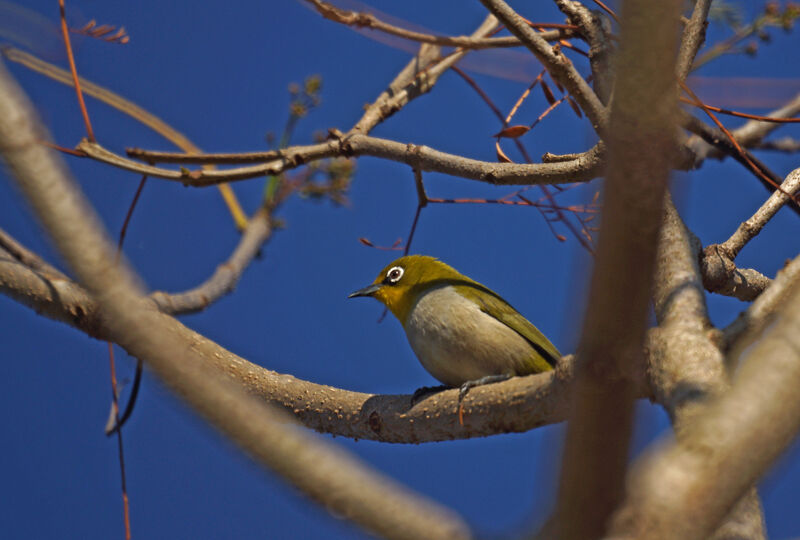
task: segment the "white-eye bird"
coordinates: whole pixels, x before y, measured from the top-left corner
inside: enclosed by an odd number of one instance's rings
[[[402,324],[412,349],[425,369],[438,380],[450,387],[461,387],[459,403],[470,387],[508,379],[513,376],[544,372],[554,368],[561,355],[549,340],[532,324],[496,293],[433,257],[420,255],[410,255],[399,258],[385,267],[372,284],[352,293],[349,297],[371,296],[382,302]]]

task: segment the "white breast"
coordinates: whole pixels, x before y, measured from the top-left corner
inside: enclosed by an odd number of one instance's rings
[[[458,386],[467,381],[495,374],[516,374],[530,359],[532,347],[522,336],[504,324],[479,309],[477,305],[461,295],[451,285],[432,289],[421,296],[411,310],[404,325],[410,345],[425,369],[437,379],[449,386]]]

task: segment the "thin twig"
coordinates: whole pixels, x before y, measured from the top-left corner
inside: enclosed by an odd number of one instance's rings
[[[740,225],[734,233],[724,242],[719,246],[733,259],[749,241],[753,239],[784,205],[791,200],[794,195],[800,191],[800,169],[794,169],[786,178],[780,186],[780,190],[776,190],[754,214]]]
[[[468,36],[449,36],[428,34],[414,31],[389,24],[381,20],[373,14],[342,9],[320,0],[308,0],[324,18],[338,23],[359,28],[365,27],[413,41],[443,46],[459,47],[465,49],[478,49],[512,47],[522,46],[521,42],[514,36],[494,38],[487,38]],[[549,41],[556,41],[573,36],[574,26],[561,24],[533,23],[536,28],[557,28],[549,32],[544,33],[542,37]]]
[[[75,89],[80,109],[87,132],[87,136],[90,141],[96,140],[93,132],[91,122],[85,104],[76,67],[74,56],[71,45],[71,41],[69,37],[69,31],[66,20],[64,0],[59,0],[60,21],[62,33],[71,73],[72,83]]]
[[[155,115],[113,92],[79,76],[78,80],[83,92],[120,111],[148,127],[167,139],[185,152],[199,153],[200,149],[196,146],[183,134],[173,128]],[[0,51],[4,57],[63,84],[74,86],[70,73],[52,64],[45,62],[30,54],[12,47],[2,47]],[[247,217],[240,205],[231,187],[223,184],[219,186],[220,193],[228,208],[237,227],[242,230],[247,226]]]
[[[607,111],[587,82],[577,71],[572,63],[557,47],[553,47],[534,30],[507,4],[502,0],[481,0],[485,7],[491,12],[516,36],[523,42],[526,46],[548,70],[555,80],[561,84],[577,102],[590,120],[596,132],[602,135],[607,125]]]

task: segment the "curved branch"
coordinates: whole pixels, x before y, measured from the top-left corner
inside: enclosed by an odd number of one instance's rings
[[[95,295],[104,314],[103,328],[135,357],[145,359],[161,379],[202,416],[263,465],[271,468],[299,489],[334,513],[346,517],[372,533],[395,539],[440,538],[468,538],[472,536],[465,523],[451,511],[411,491],[368,467],[342,450],[286,422],[287,416],[263,404],[214,372],[197,351],[180,336],[161,324],[167,316],[150,309],[136,290],[135,277],[125,266],[115,261],[113,246],[104,232],[100,221],[55,154],[37,141],[47,136],[35,118],[32,106],[0,64],[0,148],[11,172],[64,257]]]
[[[219,265],[213,275],[200,285],[190,290],[179,293],[167,293],[160,291],[153,292],[149,296],[155,303],[161,312],[174,315],[198,312],[204,309],[223,296],[232,292],[241,275],[269,237],[272,232],[269,213],[263,207],[250,219],[238,245],[227,261]]]
[[[84,140],[78,147],[94,159],[128,170],[200,187],[226,182],[277,174],[300,166],[310,161],[339,156],[349,157],[372,156],[406,164],[424,171],[438,172],[499,185],[524,185],[565,183],[590,181],[603,173],[605,148],[599,144],[570,161],[529,164],[502,163],[481,161],[439,151],[426,146],[398,142],[360,134],[345,135],[333,130],[332,135],[335,139],[314,145],[290,147],[280,151],[220,155],[210,154],[189,155],[183,154],[157,153],[136,149],[129,149],[128,154],[144,161],[174,161],[184,163],[233,162],[235,158],[239,162],[268,161],[258,165],[225,170],[186,170],[178,171],[150,166],[123,158],[95,144]]]
[[[410,407],[411,395],[376,395],[350,391],[317,384],[266,369],[238,356],[187,328],[171,316],[160,314],[159,324],[197,352],[206,362],[227,375],[263,401],[284,409],[309,428],[339,436],[395,443],[419,443],[482,437],[509,432],[521,432],[564,420],[573,379],[573,362],[568,356],[555,372],[515,378],[508,381],[472,389],[463,404],[464,426],[458,425],[458,391],[450,390],[435,394]],[[112,338],[104,328],[99,307],[90,294],[76,283],[43,275],[0,253],[0,292],[47,317],[65,323],[98,339],[107,340]],[[644,382],[643,369],[634,377],[637,397],[649,397],[649,391]]]
[[[726,250],[721,245],[713,244],[706,247],[700,255],[700,265],[703,285],[707,291],[737,298],[743,301],[751,301],[755,299],[771,285],[773,280],[754,269],[746,268],[738,268]]]

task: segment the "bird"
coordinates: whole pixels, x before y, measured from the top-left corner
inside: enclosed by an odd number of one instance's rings
[[[440,388],[420,388],[412,398],[412,406],[419,396],[434,390],[459,387],[459,422],[463,425],[462,402],[470,388],[500,381],[516,376],[545,372],[554,369],[561,356],[555,346],[531,323],[495,292],[434,257],[423,255],[406,255],[388,264],[371,284],[350,294],[347,298],[372,297],[383,303],[401,323],[411,347],[423,367],[445,386]]]

